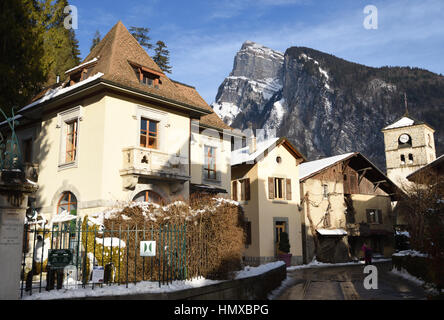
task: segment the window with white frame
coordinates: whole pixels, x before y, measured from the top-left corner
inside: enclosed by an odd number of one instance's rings
[[[214,147],[205,145],[204,148],[204,166],[203,170],[204,176],[205,179],[216,180],[217,176],[216,171],[216,148]]]
[[[60,146],[59,167],[70,167],[76,165],[78,157],[79,135],[79,122],[82,118],[82,107],[78,106],[58,114],[58,127],[61,131]]]

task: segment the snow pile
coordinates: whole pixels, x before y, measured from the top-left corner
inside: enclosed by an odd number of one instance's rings
[[[365,264],[365,262],[363,261],[354,261],[342,263],[326,263],[317,261],[315,256],[315,258],[309,263],[304,265],[292,266],[287,268],[287,271],[291,271],[310,268],[320,268],[324,267],[341,266],[347,266]],[[380,258],[378,259],[372,259],[372,262],[387,262],[392,260],[388,258]]]
[[[116,237],[110,237],[100,238],[96,237],[96,242],[97,244],[101,244],[106,247],[116,247],[125,248],[126,246],[125,242]]]
[[[277,268],[283,265],[285,265],[285,261],[278,261],[274,262],[260,265],[256,267],[253,267],[247,266],[242,270],[236,273],[235,279],[241,279],[259,275],[265,273],[269,271]]]
[[[410,256],[419,257],[423,257],[427,258],[428,256],[428,254],[419,252],[420,251],[412,250],[404,250],[393,254],[393,256]]]
[[[65,209],[62,213],[55,215],[52,217],[51,222],[52,224],[57,223],[67,222],[72,220],[76,220],[78,218],[74,215],[72,215],[67,211]]]

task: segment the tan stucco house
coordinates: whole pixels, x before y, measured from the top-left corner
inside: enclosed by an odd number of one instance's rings
[[[355,152],[303,163],[299,167],[300,190],[302,209],[302,238],[304,263],[309,263],[315,256],[318,261],[335,263],[349,261],[362,255],[361,248],[364,243],[371,247],[374,254],[389,257],[394,249],[394,227],[396,220],[392,208],[392,201],[396,200],[401,190],[373,164],[361,154]]]
[[[231,191],[232,199],[240,202],[244,210],[246,220],[247,236],[246,247],[244,253],[245,262],[251,265],[256,265],[276,260],[278,252],[277,247],[281,231],[287,232],[289,236],[292,264],[302,264],[301,225],[300,212],[299,177],[299,167],[304,158],[302,154],[285,138],[276,138],[260,141],[253,137],[248,139],[247,146],[233,151],[231,158],[231,176],[232,184]]]
[[[231,139],[235,133],[214,112],[193,87],[169,79],[128,31],[120,20],[95,47],[80,65],[66,71],[67,81],[55,84],[38,95],[33,102],[19,110],[17,118],[20,122],[17,132],[25,161],[37,164],[39,189],[35,197],[34,205],[41,214],[49,217],[65,211],[82,216],[114,205],[120,202],[141,201],[167,202],[177,199],[187,199],[192,192],[204,191],[229,196],[231,178],[230,173]]]

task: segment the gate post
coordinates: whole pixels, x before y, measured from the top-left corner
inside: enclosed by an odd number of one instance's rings
[[[33,193],[38,189],[37,185],[28,181],[25,177],[25,173],[19,169],[1,170],[0,183],[0,300],[18,300],[20,296],[20,282],[21,266],[23,255],[23,242],[24,220],[27,207],[28,196]]]

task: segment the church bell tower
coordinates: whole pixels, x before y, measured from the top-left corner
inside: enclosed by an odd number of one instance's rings
[[[405,177],[436,159],[436,155],[434,137],[435,130],[430,126],[424,122],[418,121],[409,116],[407,108],[407,101],[405,97],[405,105],[406,111],[403,117],[382,129],[384,136],[385,152],[386,158],[387,176],[396,184],[401,188],[409,181]]]

